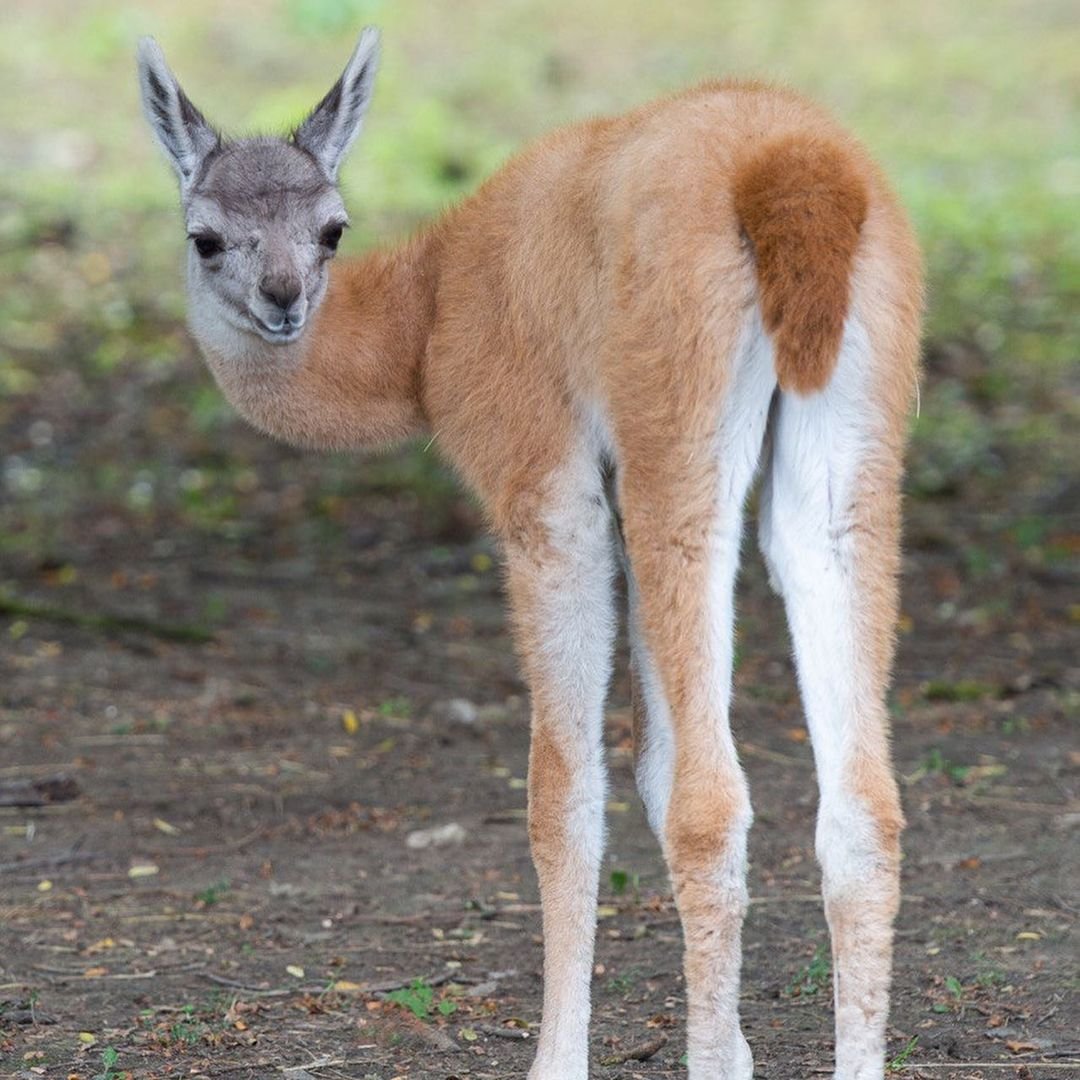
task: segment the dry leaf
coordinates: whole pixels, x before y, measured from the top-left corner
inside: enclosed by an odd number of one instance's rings
[[[1039,1048],[1033,1043],[1010,1040],[1005,1042],[1006,1048],[1013,1053],[1019,1053],[1037,1050]]]

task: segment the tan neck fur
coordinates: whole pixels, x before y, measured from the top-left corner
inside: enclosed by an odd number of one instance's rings
[[[272,345],[248,334],[223,333],[219,322],[204,325],[196,305],[192,311],[192,329],[223,392],[243,416],[262,431],[296,445],[329,450],[382,447],[407,439],[423,430],[425,421],[420,402],[422,361],[435,316],[436,234],[432,230],[397,248],[339,262],[332,268],[326,296],[308,331],[294,344]]]

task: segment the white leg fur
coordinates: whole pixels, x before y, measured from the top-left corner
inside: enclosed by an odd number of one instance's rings
[[[733,658],[734,588],[739,563],[744,503],[759,462],[775,381],[771,354],[756,312],[731,360],[732,378],[722,406],[717,442],[719,473],[707,584],[708,631],[700,647],[704,663],[697,695],[701,714],[712,726],[702,742],[702,770],[723,780],[738,809],[717,840],[718,858],[703,877],[694,871],[676,891],[684,927],[689,1001],[688,1058],[690,1080],[750,1080],[754,1069],[750,1050],[740,1030],[738,1005],[742,922],[748,901],[746,886],[746,841],[751,819],[749,800],[729,725]],[[637,586],[630,580],[632,657],[646,713],[638,754],[637,779],[651,825],[660,838],[674,873],[677,854],[668,844],[668,819],[678,735],[658,670],[642,633]]]
[[[632,572],[627,566],[628,614],[631,659],[636,679],[636,689],[642,697],[640,707],[644,717],[643,729],[636,736],[639,741],[635,771],[636,784],[645,807],[647,819],[654,834],[661,840],[672,788],[675,745],[670,712],[657,669],[645,639],[641,624],[640,603]]]
[[[533,696],[532,745],[529,784],[530,837],[540,885],[545,944],[543,1012],[538,1049],[529,1080],[585,1080],[588,1073],[587,1043],[598,879],[603,846],[603,816],[606,788],[602,741],[604,703],[611,673],[615,628],[613,589],[615,553],[612,525],[595,456],[572,463],[556,480],[546,520],[547,538],[535,551],[512,545],[507,552],[510,583],[519,620],[523,657]]]
[[[771,401],[776,385],[771,351],[756,310],[734,357],[733,379],[723,407],[717,449],[720,471],[717,505],[717,524],[708,583],[712,633],[703,645],[710,660],[709,693],[713,700],[707,714],[719,718],[714,747],[735,775],[742,776],[729,724],[734,653],[735,585],[740,558],[744,503],[759,465]],[[741,1033],[738,1006],[741,959],[741,933],[714,945],[707,927],[702,945],[711,971],[710,986],[691,1000],[688,1021],[688,1059],[690,1080],[750,1080],[754,1072],[750,1049]],[[721,865],[715,867],[715,887],[728,898],[740,925],[748,903],[746,845],[752,817],[747,796],[745,814],[734,822]],[[686,926],[688,949],[692,929]]]
[[[895,869],[885,855],[870,803],[854,779],[861,771],[890,778],[883,686],[871,663],[863,632],[891,634],[891,626],[864,626],[857,580],[860,560],[875,558],[873,544],[890,543],[866,525],[859,476],[878,444],[868,378],[868,341],[859,323],[850,321],[835,374],[824,392],[805,398],[784,394],[776,412],[772,459],[762,501],[761,548],[785,600],[821,791],[816,843],[833,943],[836,1007],[836,1080],[880,1080],[883,1072],[892,924],[897,894]]]

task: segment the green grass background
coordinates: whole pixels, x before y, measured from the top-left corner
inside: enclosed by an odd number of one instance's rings
[[[132,53],[139,33],[156,35],[189,94],[214,122],[231,132],[287,129],[323,94],[346,60],[359,27],[372,21],[384,29],[384,57],[374,107],[342,178],[355,223],[346,250],[398,237],[469,190],[528,138],[574,118],[621,109],[706,76],[745,75],[785,81],[826,103],[867,142],[889,171],[920,232],[929,269],[928,376],[916,429],[911,490],[929,497],[999,480],[1025,460],[1039,465],[1016,473],[1022,486],[1075,469],[1076,376],[1080,342],[1080,22],[1067,0],[910,0],[901,4],[876,0],[683,0],[675,5],[643,0],[396,2],[389,0],[187,0],[182,4],[7,0],[0,46],[0,421],[68,368],[89,382],[191,361],[183,335],[182,236],[173,176],[152,143],[138,108]],[[189,379],[187,392],[200,424],[233,423],[204,379]]]

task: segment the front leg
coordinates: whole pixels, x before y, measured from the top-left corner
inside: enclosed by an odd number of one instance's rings
[[[544,999],[538,1051],[528,1080],[585,1080],[588,1075],[588,1029],[598,880],[602,851],[606,781],[602,743],[604,703],[611,672],[615,627],[613,592],[614,550],[610,517],[602,496],[601,475],[596,461],[585,458],[566,465],[549,479],[527,529],[517,529],[507,543],[509,582],[517,639],[532,697],[528,824],[531,850],[539,881],[544,932]]]

